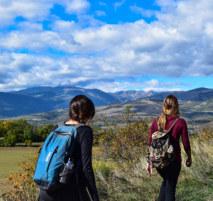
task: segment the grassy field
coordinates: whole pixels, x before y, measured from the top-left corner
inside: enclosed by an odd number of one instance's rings
[[[23,161],[25,161],[35,155],[38,148],[19,147],[8,148],[6,147],[0,147],[0,165],[1,163],[0,172],[0,195],[5,192],[8,191],[10,186],[9,186],[7,178],[11,173],[16,172],[20,169],[20,166]]]
[[[119,146],[117,143],[115,147],[113,147],[113,143],[108,147],[104,147],[104,143],[95,146],[93,150],[93,165],[95,172],[96,180],[99,193],[101,200],[108,201],[154,201],[156,200],[161,182],[161,178],[157,174],[155,170],[152,177],[148,176],[145,169],[146,165],[146,159],[144,154],[140,153],[138,159],[133,162],[124,160],[120,158],[114,158],[106,155],[106,151],[111,149],[115,152]],[[192,167],[188,168],[183,163],[181,172],[179,179],[177,190],[177,201],[213,201],[213,131],[207,129],[196,135],[190,136],[192,151],[192,156],[193,162]],[[10,199],[4,199],[4,201],[26,201],[24,200],[35,201],[38,193],[33,181],[32,182],[33,169],[35,165],[35,157],[37,148],[19,147],[21,148],[0,148],[0,162],[1,166],[0,171],[0,192],[8,192],[12,193]],[[33,158],[25,167],[22,171],[14,175],[12,184],[8,180],[4,179],[9,176],[11,172],[15,172],[19,171],[19,164],[32,157]],[[11,189],[12,185],[19,186],[19,189]],[[125,137],[124,132],[126,130],[122,130],[122,136]],[[183,162],[185,162],[185,154],[183,154]],[[22,193],[17,197],[18,190]],[[111,134],[107,132],[107,137]],[[131,148],[129,152],[133,152]],[[128,142],[126,140],[124,144]]]

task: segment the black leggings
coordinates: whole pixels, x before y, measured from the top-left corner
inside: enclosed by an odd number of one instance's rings
[[[177,161],[174,161],[167,167],[163,169],[157,169],[158,172],[163,179],[163,181],[161,185],[160,192],[159,194],[158,201],[175,201],[175,199],[176,187],[177,183],[181,168],[181,162]]]

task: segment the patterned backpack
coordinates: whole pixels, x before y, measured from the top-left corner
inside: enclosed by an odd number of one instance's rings
[[[173,161],[175,156],[174,152],[174,148],[172,144],[171,143],[171,136],[170,134],[172,129],[175,125],[178,120],[179,119],[176,119],[168,130],[159,130],[153,133],[152,136],[152,141],[150,147],[149,145],[149,149],[148,162],[152,164],[152,167],[159,168],[163,168],[167,166]]]

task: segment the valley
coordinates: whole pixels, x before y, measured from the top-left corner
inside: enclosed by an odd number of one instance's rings
[[[106,123],[112,125],[121,124],[125,122],[125,117],[128,113],[129,117],[129,121],[147,120],[147,121],[151,122],[151,120],[160,114],[162,105],[162,101],[154,101],[146,99],[141,99],[143,100],[138,100],[133,102],[121,104],[117,104],[105,106],[101,106],[96,108],[96,113],[94,121],[93,120],[94,124],[101,127],[105,125]],[[180,108],[181,116],[187,120],[189,127],[191,131],[198,130],[204,127],[208,126],[213,127],[213,100],[203,102],[193,101],[180,101]],[[40,113],[18,117],[18,118],[22,118],[26,119],[31,123],[37,125],[50,123],[53,124],[57,124],[58,122],[62,122],[68,118],[68,109],[59,109],[50,112]]]

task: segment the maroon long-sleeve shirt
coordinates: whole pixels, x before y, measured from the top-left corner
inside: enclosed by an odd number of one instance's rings
[[[186,122],[183,118],[179,118],[175,125],[170,133],[171,135],[171,143],[173,144],[176,156],[176,160],[181,161],[181,155],[180,140],[180,136],[182,139],[182,141],[184,149],[186,153],[190,151],[190,144],[189,139],[187,126]],[[158,130],[157,119],[154,119],[151,126],[149,130],[149,137],[148,144],[151,145],[152,139],[152,134],[156,131]],[[165,127],[166,130],[169,129],[172,124],[177,117],[173,116],[167,116],[167,119]]]

